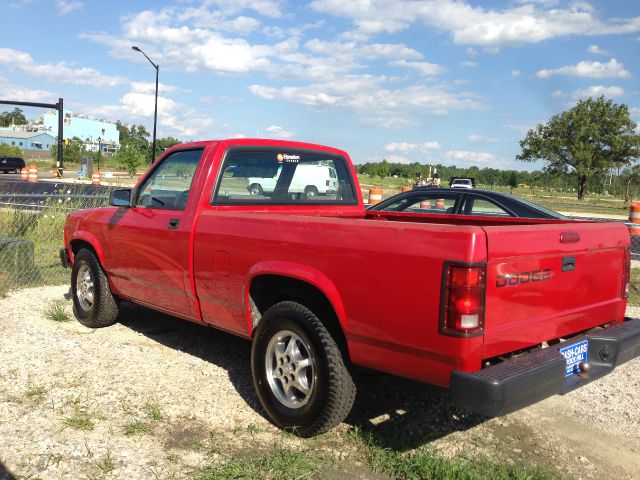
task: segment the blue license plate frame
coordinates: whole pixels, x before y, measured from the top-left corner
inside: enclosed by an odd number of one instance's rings
[[[565,377],[569,377],[580,372],[581,370],[579,366],[581,362],[587,363],[588,357],[588,338],[566,346],[559,349],[559,353],[565,357],[566,364]]]

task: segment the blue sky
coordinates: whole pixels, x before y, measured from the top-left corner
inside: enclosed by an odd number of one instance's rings
[[[525,0],[498,1],[330,0],[297,1],[277,0],[139,1],[119,2],[60,0],[3,0],[3,34],[0,43],[0,98],[52,102],[60,96],[74,113],[152,126],[154,69],[141,54],[131,50],[132,44],[141,47],[160,67],[159,136],[173,135],[185,141],[243,136],[282,138],[326,144],[348,150],[356,163],[381,160],[528,169],[541,166],[515,162],[519,141],[528,129],[589,96],[601,94],[630,106],[634,120],[640,122],[640,2],[636,0],[597,1]]]

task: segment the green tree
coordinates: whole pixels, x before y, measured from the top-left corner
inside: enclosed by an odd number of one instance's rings
[[[584,199],[586,187],[590,179],[602,175],[610,168],[628,165],[640,156],[640,135],[635,133],[636,124],[631,119],[628,107],[623,104],[616,104],[602,96],[597,99],[580,100],[573,108],[558,115],[554,115],[546,124],[540,124],[534,129],[530,130],[520,144],[522,151],[516,158],[523,161],[546,160],[548,163],[544,170],[557,173],[576,173],[578,182],[578,199]]]
[[[116,126],[119,132],[119,139],[120,145],[134,145],[139,151],[143,153],[144,158],[148,158],[151,163],[152,154],[148,138],[150,134],[143,125],[132,125],[128,127],[120,122],[116,122]]]
[[[22,157],[22,152],[20,148],[15,146],[11,146],[7,144],[1,143],[0,144],[0,156],[5,157]]]
[[[161,138],[158,138],[156,142],[157,146],[157,150],[158,154],[161,153],[168,148],[172,147],[172,146],[181,144],[182,142],[179,140],[173,137],[165,137]]]
[[[378,168],[378,170],[377,175],[381,177],[382,178],[388,177],[390,174],[390,166],[386,159],[383,159]]]
[[[11,113],[6,111],[0,114],[0,126],[21,125],[26,124],[27,120],[21,108],[16,107]]]
[[[70,163],[79,164],[81,156],[86,155],[86,150],[84,142],[79,137],[74,137],[73,139],[63,142],[63,160],[65,164]],[[58,153],[56,141],[51,147],[50,152],[51,158],[56,162]]]
[[[123,165],[131,176],[135,175],[139,166],[143,163],[145,158],[144,154],[135,143],[126,143],[121,145],[114,157],[118,164]]]

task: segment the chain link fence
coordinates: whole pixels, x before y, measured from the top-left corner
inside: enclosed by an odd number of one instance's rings
[[[47,285],[64,284],[69,282],[69,272],[60,265],[59,251],[63,244],[63,227],[67,214],[72,211],[89,208],[102,207],[108,204],[108,189],[89,189],[85,186],[57,186],[40,193],[25,193],[24,189],[12,191],[4,184],[0,184],[0,296],[5,295],[10,290],[27,287]],[[640,261],[640,235],[631,235],[631,245],[632,259]],[[633,226],[627,222],[628,227]]]
[[[69,272],[61,266],[59,252],[63,245],[63,228],[66,217],[69,212],[81,209],[106,206],[108,202],[108,192],[104,190],[93,190],[89,194],[84,186],[58,186],[54,189],[39,193],[25,193],[23,188],[13,190],[3,183],[0,190],[0,296],[4,296],[8,291],[19,288],[69,283]]]

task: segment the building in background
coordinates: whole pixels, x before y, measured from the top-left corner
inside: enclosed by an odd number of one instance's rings
[[[56,144],[56,137],[48,133],[41,131],[24,131],[8,129],[0,129],[0,142],[8,145],[17,147],[23,150],[48,152],[50,150],[51,146]]]
[[[119,133],[116,124],[102,120],[92,119],[82,115],[76,115],[65,109],[63,117],[63,140],[70,140],[76,137],[81,139],[85,144],[87,150],[91,152],[96,152],[100,150],[106,155],[112,155],[119,149]],[[44,115],[34,122],[28,125],[28,130],[36,130],[45,132],[57,138],[58,130],[58,115],[57,111],[48,111]]]

